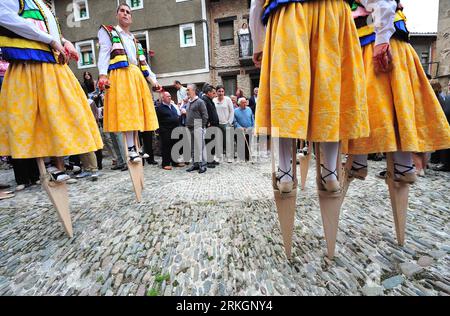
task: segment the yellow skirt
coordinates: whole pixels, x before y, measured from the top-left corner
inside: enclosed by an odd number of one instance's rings
[[[428,152],[446,148],[450,148],[450,128],[444,113],[426,76],[418,56],[411,45],[405,42],[393,39],[391,43],[394,67],[392,73],[375,74],[373,63],[373,44],[364,47],[363,54],[367,79],[367,87],[369,110],[370,129],[371,129],[370,137],[351,141],[343,151],[353,154],[365,154],[381,152],[393,152],[397,151],[412,152]]]
[[[280,137],[306,139],[317,142],[334,142],[344,139],[352,139],[369,136],[369,127],[366,91],[360,87],[365,87],[364,68],[359,40],[350,7],[342,0],[331,0],[329,1],[313,1],[305,3],[291,3],[280,7],[271,17],[268,24],[262,63],[260,89],[256,114],[256,129],[259,134],[275,134],[277,129]]]
[[[148,131],[153,131],[159,128],[157,117],[151,93],[148,84],[139,68],[135,65],[131,65],[127,68],[121,68],[110,72],[109,78],[111,85],[105,96],[104,121],[104,130],[107,132]]]
[[[102,148],[103,144],[96,122],[86,97],[78,81],[68,66],[45,63],[26,64],[22,63],[12,63],[7,71],[2,88],[0,100],[0,156],[11,156],[16,159],[54,156],[59,157],[92,152]]]

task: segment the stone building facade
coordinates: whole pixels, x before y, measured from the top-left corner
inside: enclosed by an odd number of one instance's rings
[[[438,69],[438,65],[436,61],[437,57],[436,50],[436,45],[437,33],[427,32],[429,33],[410,33],[410,42],[413,47],[418,55],[420,59],[422,65],[429,78],[436,78]]]
[[[222,84],[225,86],[227,94],[234,94],[236,88],[242,89],[246,97],[251,96],[253,88],[258,86],[260,71],[254,67],[252,60],[252,46],[250,42],[249,50],[243,51],[243,37],[248,36],[249,39],[251,34],[245,35],[240,35],[239,32],[245,22],[248,26],[250,1],[234,0],[210,0],[208,3],[209,39],[211,46],[211,83],[215,85]]]
[[[437,49],[437,60],[439,63],[438,77],[444,87],[447,87],[450,79],[450,1],[446,0],[440,0],[439,9],[439,22],[438,26]],[[447,91],[446,88],[443,90]]]

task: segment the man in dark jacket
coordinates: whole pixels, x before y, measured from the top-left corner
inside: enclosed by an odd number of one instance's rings
[[[204,101],[197,96],[197,88],[195,84],[190,84],[187,88],[187,92],[189,99],[186,108],[186,126],[189,130],[191,135],[191,151],[194,164],[186,171],[191,172],[197,170],[201,173],[207,172],[207,164],[205,138],[206,129],[208,122],[208,112]]]
[[[443,150],[439,151],[440,161],[443,164],[432,169],[438,171],[450,172],[450,149],[445,149],[447,150]],[[438,98],[441,105],[448,121],[450,124],[450,96],[448,96],[444,99],[441,95]]]
[[[159,132],[161,144],[162,168],[166,170],[172,170],[172,167],[180,167],[185,166],[176,162],[171,155],[173,147],[177,140],[172,139],[172,133],[174,129],[180,126],[180,118],[174,104],[172,104],[171,95],[167,91],[162,94],[161,104],[156,108],[156,113],[158,118],[159,126]]]
[[[215,127],[219,128],[219,118],[217,112],[216,107],[213,100],[216,96],[216,92],[215,88],[207,84],[203,89],[203,95],[202,99],[205,103],[207,109],[208,115],[208,123],[207,128],[211,128]],[[207,168],[215,168],[219,163],[214,160],[215,148],[213,148],[211,153],[207,152]],[[205,139],[207,145],[215,139],[215,135],[213,134],[210,139]]]
[[[257,86],[254,90],[253,96],[249,99],[249,106],[251,109],[253,113],[253,115],[255,115],[257,103],[257,101],[259,89]]]

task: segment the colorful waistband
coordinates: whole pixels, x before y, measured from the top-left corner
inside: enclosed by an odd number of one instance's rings
[[[262,17],[262,21],[265,26],[268,22],[270,16],[278,7],[291,3],[302,3],[314,1],[320,1],[318,0],[270,0],[272,1],[267,1],[265,6],[264,7],[264,11]],[[350,4],[351,6],[354,2],[354,0],[342,0]]]

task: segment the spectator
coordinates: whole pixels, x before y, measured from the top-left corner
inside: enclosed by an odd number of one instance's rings
[[[238,100],[242,98],[245,98],[243,90],[239,88],[238,87],[235,94],[237,99]]]
[[[141,149],[141,155],[149,165],[155,165],[159,164],[155,161],[154,156],[153,145],[153,141],[155,133],[154,131],[147,131],[143,132],[139,132],[139,136],[141,140],[143,146]],[[155,109],[159,109],[159,105],[158,107],[155,107]]]
[[[183,167],[185,164],[179,164],[173,159],[172,154],[172,149],[176,141],[172,137],[172,133],[174,129],[180,125],[180,118],[177,110],[175,106],[172,102],[170,92],[162,92],[162,103],[156,110],[160,127],[159,132],[161,144],[162,164],[162,168],[165,170],[172,170],[172,167]]]
[[[95,153],[96,152],[90,152],[83,154],[79,155],[82,164],[83,170],[84,171],[77,175],[76,176],[77,179],[85,178],[89,178],[93,181],[96,181],[98,178],[98,168],[97,159]]]
[[[250,154],[249,149],[251,142],[251,132],[254,126],[254,119],[253,114],[251,110],[247,105],[247,101],[245,98],[241,98],[238,100],[239,108],[235,109],[234,122],[235,128],[237,129],[237,133],[243,133],[246,139],[245,150],[245,161],[248,161],[250,158]]]
[[[76,175],[77,180],[78,179],[90,177],[95,182],[98,178],[98,172],[97,174],[99,162],[97,158],[98,155],[97,152],[102,152],[102,149],[100,149],[96,152],[91,152],[79,155],[84,171]],[[95,119],[100,131],[99,119],[99,115],[95,101],[93,99],[94,95],[92,91],[88,100],[90,107]],[[86,80],[86,77],[91,76],[87,71],[84,76],[85,76],[85,85],[87,81],[87,87],[90,87],[89,79]],[[90,88],[93,88],[95,93],[95,85]],[[102,159],[100,159],[100,164],[102,163]]]
[[[0,91],[1,89],[6,72],[9,65],[10,64],[2,59],[2,54],[0,49]]]
[[[241,55],[243,57],[248,57],[252,56],[250,49],[250,45],[251,41],[250,38],[250,34],[247,23],[243,23],[243,24],[238,34],[239,35],[239,39]]]
[[[17,185],[15,191],[21,191],[30,186],[40,184],[39,180],[40,176],[38,167],[37,162],[35,158],[29,159],[10,159],[13,166],[14,174]]]
[[[232,137],[227,133],[227,129],[231,129],[234,119],[234,107],[232,102],[230,98],[225,96],[225,91],[224,87],[220,85],[216,87],[217,97],[213,101],[216,107],[217,112],[219,120],[219,128],[221,129],[223,136],[223,149],[226,154],[228,158],[228,162],[232,162],[231,157],[232,153],[227,153],[227,143],[232,143]]]
[[[208,114],[208,121],[207,128],[219,128],[219,118],[217,112],[216,107],[213,100],[216,96],[216,89],[208,84],[203,90],[204,94],[202,98],[207,108]],[[213,148],[211,153],[207,152],[207,168],[215,168],[219,163],[214,160],[215,148]],[[206,139],[206,145],[210,143],[215,139],[215,135],[213,133],[210,139]]]
[[[199,169],[199,173],[203,173],[207,171],[206,164],[205,130],[208,122],[208,114],[206,106],[203,100],[199,99],[196,92],[197,88],[195,84],[188,84],[187,91],[189,99],[186,109],[186,124],[191,134],[191,154],[194,164],[186,171],[191,172]]]
[[[249,106],[251,109],[253,113],[254,116],[256,112],[257,101],[259,89],[260,88],[256,87],[255,86],[253,95],[249,100]]]
[[[450,96],[444,96],[442,91],[442,87],[438,81],[432,81],[431,84],[436,95],[439,101],[446,116],[448,122],[450,123]],[[439,171],[450,172],[450,149],[446,149],[442,150],[436,152],[437,159],[441,164],[432,170]]]
[[[103,142],[108,152],[112,154],[113,160],[117,161],[117,156],[114,150],[111,138],[109,134],[104,132],[103,127],[103,120],[104,98],[104,94],[98,90],[93,94],[92,94],[91,98],[94,102],[91,104],[91,108],[94,113],[94,117],[96,118],[97,123],[99,127]],[[99,149],[96,153],[98,169],[101,170],[103,169],[103,149]]]
[[[231,95],[233,96],[230,96],[230,98],[232,101],[232,102],[234,109],[239,108],[239,104],[238,106],[237,101],[238,100],[236,96],[235,95]]]
[[[83,82],[81,85],[86,95],[86,96],[91,97],[94,92],[96,92],[97,83],[94,80],[91,74],[91,73],[86,71],[86,72],[83,73]]]
[[[174,82],[174,87],[176,88],[177,92],[177,103],[180,107],[186,99],[187,97],[187,88],[186,88],[182,85],[180,81],[178,81],[178,80]]]
[[[113,148],[114,153],[116,157],[117,158],[116,163],[111,169],[112,170],[119,170],[124,171],[128,170],[128,167],[126,163],[126,159],[124,150],[123,145],[123,141],[122,134],[120,133],[108,133],[109,137],[110,137]]]

